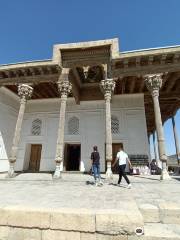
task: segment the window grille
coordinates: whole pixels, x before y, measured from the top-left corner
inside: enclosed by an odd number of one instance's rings
[[[112,116],[111,119],[111,132],[114,134],[118,134],[119,132],[119,121],[117,117],[116,116]]]
[[[37,136],[41,135],[41,133],[42,121],[39,119],[35,119],[32,123],[31,133],[32,135]]]
[[[78,135],[79,133],[79,119],[78,118],[74,116],[75,117],[70,118],[68,122],[68,134],[71,135]]]

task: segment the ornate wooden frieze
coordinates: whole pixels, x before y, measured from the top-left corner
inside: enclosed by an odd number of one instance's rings
[[[102,46],[104,47],[78,49],[68,50],[61,50],[62,65],[65,67],[84,66],[85,64],[90,65],[95,64],[99,64],[106,63],[110,61],[110,46]]]

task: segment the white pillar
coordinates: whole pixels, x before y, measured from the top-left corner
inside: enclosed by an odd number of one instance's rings
[[[61,171],[60,166],[63,162],[64,156],[64,132],[65,120],[65,116],[67,97],[70,92],[71,92],[72,86],[70,82],[66,79],[66,80],[58,82],[58,88],[60,95],[60,99],[61,101],[60,106],[59,121],[58,134],[56,148],[56,158],[55,156],[56,167],[53,178],[60,178],[61,174],[60,173]]]
[[[155,159],[157,164],[158,164],[158,156],[156,147],[155,134],[155,130],[153,133],[153,141],[154,155]]]
[[[31,86],[24,84],[20,84],[18,87],[18,94],[20,98],[20,107],[17,120],[13,141],[12,147],[9,159],[9,165],[10,165],[8,173],[9,177],[13,177],[14,175],[14,168],[17,156],[19,141],[20,141],[20,137],[22,125],[25,109],[25,107],[27,100],[31,98],[33,92],[33,88]]]
[[[174,136],[174,140],[175,142],[176,154],[178,166],[180,163],[180,156],[179,141],[177,131],[175,121],[174,116],[170,119],[172,119],[173,130]]]
[[[105,79],[107,80],[102,80],[100,84],[101,90],[103,91],[105,100],[106,121],[106,157],[107,169],[106,174],[108,179],[112,178],[112,172],[111,168],[112,158],[112,141],[111,124],[111,107],[110,103],[115,86],[115,81],[112,79]]]
[[[163,129],[161,115],[159,101],[159,89],[161,88],[162,84],[162,74],[154,74],[150,75],[146,75],[145,78],[145,82],[148,89],[151,93],[153,100],[154,108],[155,120],[157,136],[158,145],[159,157],[162,162],[162,169],[161,180],[170,179],[170,177],[167,170],[167,158],[165,148],[164,132]]]

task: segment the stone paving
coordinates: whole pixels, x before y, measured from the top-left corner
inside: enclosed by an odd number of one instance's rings
[[[58,180],[52,180],[51,174],[22,174],[11,180],[5,179],[1,173],[0,187],[1,191],[0,206],[19,205],[23,205],[37,207],[49,207],[53,208],[62,207],[97,209],[121,209],[127,201],[135,200],[137,204],[146,203],[157,205],[161,202],[168,201],[176,202],[180,203],[180,178],[176,177],[169,181],[162,182],[159,180],[159,176],[129,176],[132,186],[131,190],[127,188],[123,178],[121,187],[116,185],[118,176],[114,175],[113,183],[109,185],[109,184],[105,182],[102,187],[95,187],[93,183],[93,177],[88,175],[74,174],[62,174],[62,179]],[[106,176],[102,175],[102,179]]]
[[[174,177],[169,181],[160,181],[158,176],[129,176],[133,188],[129,189],[123,179],[121,187],[116,185],[118,176],[114,175],[113,181],[110,185],[105,179],[105,175],[101,175],[105,184],[101,187],[96,187],[93,183],[93,177],[88,175],[63,173],[61,180],[53,180],[51,174],[21,174],[12,179],[7,179],[4,174],[0,174],[0,216],[0,239],[9,239],[8,237],[1,238],[1,229],[7,226],[2,232],[8,234],[9,237],[13,231],[13,239],[26,239],[20,234],[18,229],[22,227],[28,236],[30,229],[34,229],[33,234],[37,228],[40,232],[37,238],[31,239],[50,239],[45,237],[54,234],[54,239],[77,239],[71,234],[79,233],[77,240],[86,239],[136,239],[134,233],[136,226],[144,226],[145,235],[143,239],[165,239],[180,239],[180,177]],[[172,236],[171,238],[166,236]]]

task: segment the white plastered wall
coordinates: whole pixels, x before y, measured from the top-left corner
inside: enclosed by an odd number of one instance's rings
[[[54,171],[55,167],[55,154],[57,134],[59,118],[59,113],[60,99],[45,99],[43,100],[30,100],[27,104],[23,123],[19,148],[15,169],[19,171],[28,169],[30,154],[30,148],[31,144],[42,144],[42,151],[41,156],[40,171]],[[98,146],[101,158],[101,171],[105,171],[105,106],[104,101],[85,101],[80,103],[80,105],[76,105],[73,98],[68,98],[66,114],[65,137],[65,143],[77,143],[81,144],[81,160],[86,171],[89,171],[91,165],[90,156],[94,144]],[[120,125],[120,130],[118,134],[113,134],[113,143],[123,143],[125,150],[130,154],[149,154],[145,115],[143,94],[129,95],[113,96],[113,98],[111,106],[112,114],[118,118]],[[0,117],[1,131],[9,126],[6,135],[7,136],[2,138],[7,140],[6,149],[7,156],[3,155],[7,162],[8,153],[11,146],[13,137],[19,104],[17,99],[15,106],[11,105],[12,112],[8,110],[9,106],[7,103],[10,96],[7,95],[5,101],[0,101],[0,108],[4,104],[7,114]],[[67,126],[68,121],[72,116],[76,116],[79,120],[79,135],[68,135]],[[38,118],[42,120],[42,130],[40,136],[32,136],[31,131],[32,121]],[[2,161],[2,153],[1,156],[0,161]]]

